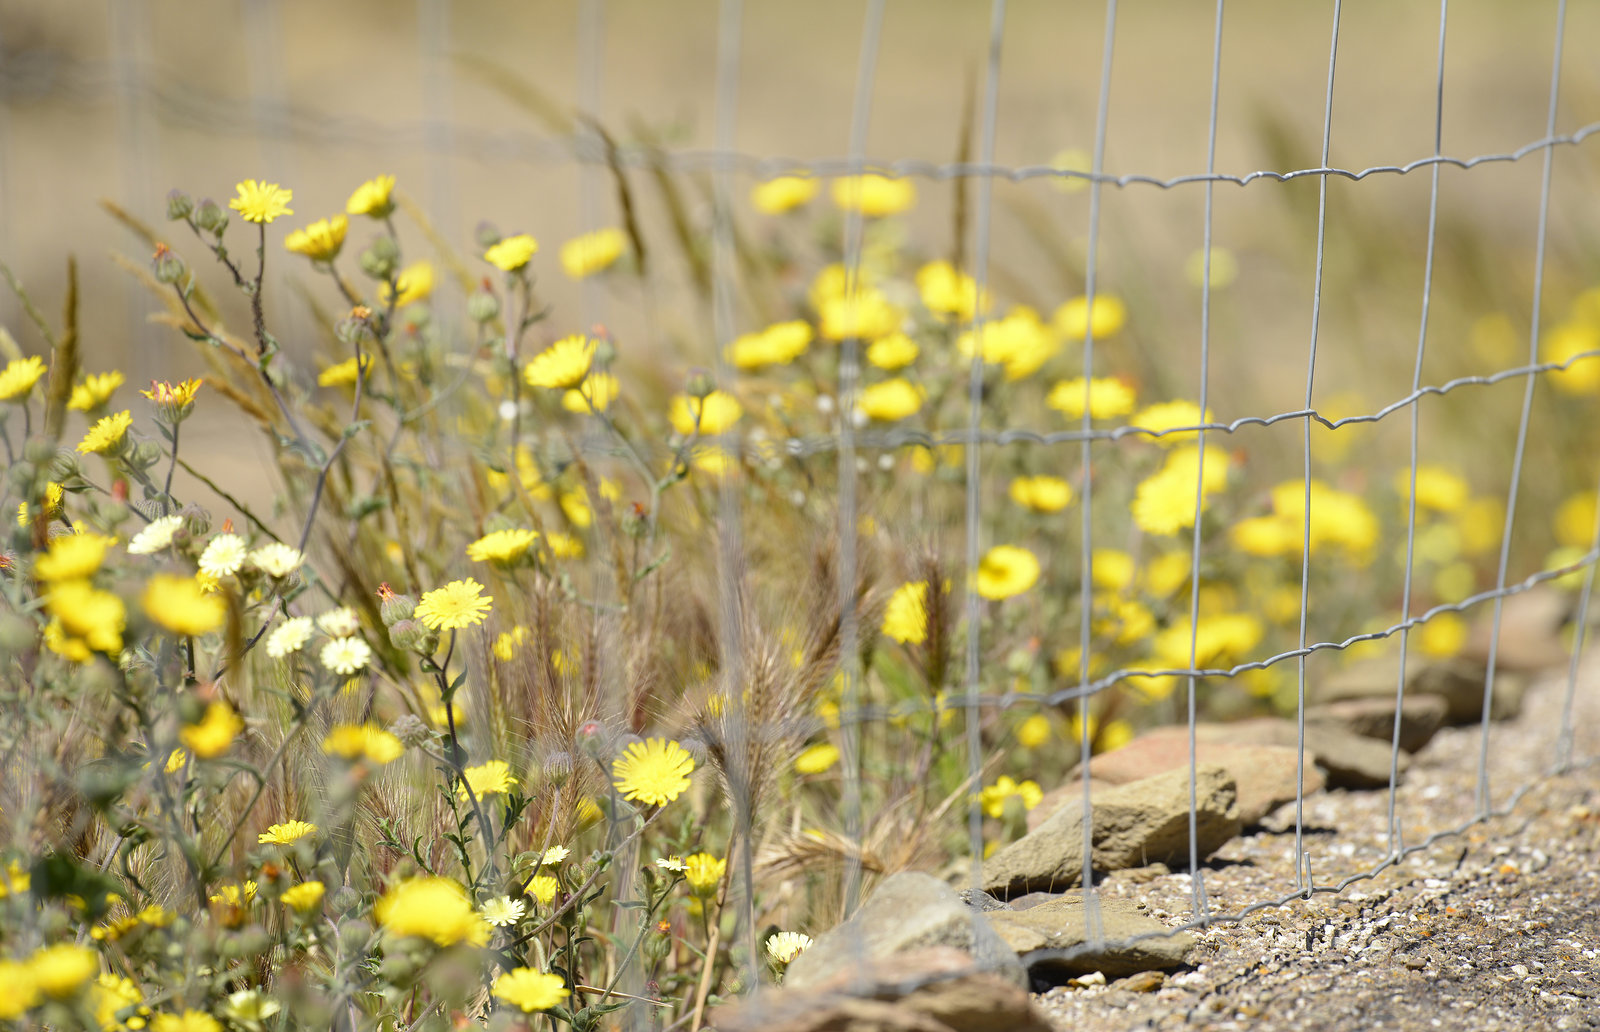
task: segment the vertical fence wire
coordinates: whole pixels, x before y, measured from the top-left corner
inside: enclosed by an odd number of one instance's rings
[[[1191,672],[1187,677],[1187,704],[1189,784],[1189,818],[1188,837],[1192,901],[1195,920],[1205,921],[1209,915],[1198,843],[1197,722],[1196,676],[1200,599],[1200,565],[1202,542],[1202,513],[1205,502],[1206,431],[1201,429],[1197,436],[1196,482],[1194,520],[1191,546],[1189,664]],[[1207,179],[1204,189],[1204,214],[1201,301],[1199,403],[1201,423],[1208,422],[1211,310],[1212,246],[1214,223],[1214,181]],[[1215,172],[1219,95],[1225,0],[1218,0],[1216,7],[1207,144],[1207,175]]]
[[[1410,407],[1409,461],[1405,563],[1401,604],[1397,682],[1392,732],[1389,783],[1387,797],[1387,821],[1390,857],[1396,857],[1402,849],[1396,811],[1400,747],[1410,631],[1411,599],[1414,578],[1420,422],[1420,405]],[[1411,391],[1420,389],[1429,323],[1434,266],[1436,253],[1439,198],[1440,166],[1436,163],[1431,170],[1427,237],[1418,336]],[[1441,153],[1444,98],[1446,32],[1448,17],[1448,0],[1441,0],[1438,36],[1435,94],[1434,155]]]
[[[1303,420],[1303,502],[1302,551],[1298,645],[1301,654],[1297,657],[1297,740],[1295,842],[1294,852],[1300,877],[1299,887],[1309,895],[1313,888],[1310,875],[1309,858],[1304,849],[1304,788],[1306,709],[1306,654],[1311,546],[1312,494],[1312,420],[1308,417]],[[1319,179],[1314,282],[1305,392],[1303,406],[1309,413],[1312,409],[1321,308],[1325,250],[1328,176]],[[1331,131],[1342,0],[1334,0],[1321,147],[1321,164],[1327,168],[1330,158]]]
[[[843,818],[847,840],[853,845],[845,864],[842,917],[851,914],[858,901],[862,876],[861,848],[863,832],[860,729],[862,708],[856,590],[857,494],[854,413],[859,372],[860,341],[851,333],[840,341],[839,378],[836,411],[840,441],[837,461],[838,499],[840,640],[843,663],[842,712],[845,716],[842,758],[844,767]],[[865,11],[852,104],[848,148],[849,173],[860,190],[885,6],[884,0],[869,0]],[[845,211],[842,264],[845,271],[845,304],[848,310],[858,305],[865,286],[860,281],[864,216],[857,192],[857,202]]]
[[[1524,459],[1537,377],[1526,378],[1515,447],[1498,563],[1483,695],[1476,798],[1477,813],[1482,817],[1491,810],[1488,756],[1491,716],[1506,582]],[[1543,160],[1536,242],[1528,364],[1537,364],[1538,357],[1553,160],[1553,151],[1545,150]],[[1554,134],[1558,111],[1567,0],[1558,0],[1546,129],[1546,138]]]
[[[157,131],[147,109],[147,78],[151,69],[152,41],[148,0],[107,0],[113,72],[116,84],[111,109],[116,122],[118,186],[131,211],[145,216],[150,211],[152,187],[152,137]],[[147,318],[143,295],[119,281],[117,288],[127,312],[126,332],[134,346],[124,352],[134,384],[152,381],[157,374],[158,338]]]
[[[1089,220],[1085,277],[1086,331],[1083,346],[1084,403],[1081,424],[1080,464],[1082,479],[1080,571],[1079,684],[1089,684],[1093,609],[1092,440],[1092,395],[1094,375],[1094,343],[1093,312],[1098,282],[1098,263],[1104,167],[1117,16],[1117,0],[1107,0],[1089,196]],[[1085,692],[1078,699],[1081,796],[1082,873],[1086,941],[1095,945],[1103,940],[1103,925],[1094,886],[1092,785],[1089,770],[1092,743],[1091,720],[1092,694]]]

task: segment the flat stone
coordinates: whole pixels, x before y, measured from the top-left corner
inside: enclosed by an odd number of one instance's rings
[[[1196,742],[1196,763],[1220,766],[1232,776],[1238,788],[1239,817],[1244,826],[1254,826],[1282,803],[1296,799],[1297,750],[1287,746],[1210,740]],[[1104,781],[1118,786],[1189,764],[1186,727],[1164,727],[1148,732],[1119,749],[1093,757],[1090,764],[1091,781]],[[1313,764],[1306,764],[1301,781],[1306,796],[1322,791],[1325,779]]]
[[[995,915],[994,929],[1021,957],[1035,983],[1057,984],[1071,977],[1097,971],[1114,978],[1146,971],[1178,968],[1195,942],[1188,932],[1171,932],[1165,925],[1137,909],[1131,901],[1108,896],[1099,898],[1100,935],[1095,943],[1089,944],[1086,911],[1081,896],[1075,893],[1024,911]]]
[[[1189,854],[1190,778],[1186,767],[1106,790],[1093,802],[1092,825],[1094,870],[1106,872],[1144,866],[1152,862],[1187,862]],[[1082,811],[1076,807],[1062,807],[1022,838],[1002,848],[983,864],[984,888],[1001,899],[1036,891],[1055,892],[1076,886],[1081,880],[1083,861]],[[1201,857],[1207,856],[1240,832],[1235,781],[1224,768],[1212,765],[1200,765],[1195,782],[1197,843]]]
[[[1026,816],[1028,830],[1033,830],[1064,803],[1081,805],[1083,788],[1080,776],[1075,772],[1070,774],[1067,781],[1044,793],[1040,801]],[[1091,776],[1090,781],[1090,789],[1093,796],[1097,797],[1106,790],[1114,786],[1108,782],[1101,781]]]
[[[860,971],[864,960],[878,961],[891,955],[936,946],[947,946],[967,954],[979,969],[996,972],[1020,986],[1027,985],[1025,971],[1013,952],[997,937],[986,918],[969,907],[954,889],[933,876],[918,872],[904,872],[886,877],[850,919],[819,936],[814,943],[790,964],[785,974],[786,987],[805,988]]]
[[[1307,759],[1323,769],[1328,787],[1350,789],[1386,788],[1389,782],[1391,751],[1390,745],[1332,726],[1307,723],[1306,734]],[[1203,723],[1196,726],[1196,739],[1206,741],[1251,742],[1295,748],[1298,741],[1297,722],[1286,718],[1262,717],[1227,723]],[[1398,772],[1403,775],[1409,767],[1410,757],[1403,753],[1398,756]]]
[[[1434,695],[1443,698],[1448,706],[1444,722],[1449,727],[1481,721],[1486,668],[1485,661],[1463,655],[1450,660],[1430,660],[1411,653],[1407,656],[1405,695]],[[1393,699],[1397,688],[1399,665],[1398,644],[1384,653],[1358,660],[1326,676],[1308,680],[1308,706],[1354,699]],[[1498,664],[1491,719],[1509,720],[1519,712],[1526,678],[1509,672],[1505,664]]]
[[[787,975],[783,989],[762,991],[753,997],[714,1010],[711,1025],[723,1032],[1012,1032],[1048,1032],[1049,1025],[1033,1007],[1025,989],[1000,975],[973,971],[971,955],[949,947],[932,947],[880,957],[811,987],[796,987]]]
[[[1166,979],[1165,973],[1160,971],[1148,971],[1132,975],[1113,983],[1111,988],[1120,989],[1132,992],[1143,993],[1155,992],[1162,988]]]
[[[1388,744],[1394,741],[1395,709],[1393,698],[1372,697],[1349,699],[1307,707],[1307,724],[1328,725]],[[1428,743],[1443,723],[1449,711],[1448,701],[1436,694],[1406,694],[1400,709],[1399,747],[1409,753],[1415,753]]]
[[[1500,630],[1495,659],[1497,670],[1534,672],[1559,666],[1568,662],[1569,652],[1560,632],[1572,612],[1573,596],[1547,582],[1526,591],[1503,597]],[[1461,652],[1462,657],[1486,666],[1493,633],[1493,602],[1479,606],[1480,613]]]

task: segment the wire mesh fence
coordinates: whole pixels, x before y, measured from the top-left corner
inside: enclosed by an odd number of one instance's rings
[[[784,176],[842,191],[836,244],[845,310],[857,317],[876,278],[884,224],[863,200],[866,179],[953,186],[954,259],[969,307],[925,336],[963,356],[922,421],[867,416],[862,399],[891,370],[868,355],[883,334],[836,331],[837,360],[816,372],[819,419],[774,422],[784,430],[696,430],[690,438],[751,472],[715,478],[716,604],[715,722],[675,728],[719,756],[734,825],[728,898],[739,919],[728,935],[743,971],[716,988],[725,996],[760,984],[771,874],[757,845],[776,833],[750,787],[769,773],[739,766],[746,744],[793,733],[793,722],[772,723],[744,686],[760,679],[747,604],[752,551],[772,546],[750,483],[760,469],[798,469],[831,531],[838,656],[831,710],[806,716],[807,735],[838,743],[840,782],[814,838],[836,842],[837,917],[854,912],[884,869],[868,856],[885,799],[874,784],[881,751],[915,746],[892,735],[911,724],[954,765],[948,814],[965,814],[965,852],[945,872],[973,890],[998,890],[984,866],[998,831],[982,790],[1022,715],[1050,715],[1083,762],[1061,807],[1077,810],[1086,943],[1033,957],[1064,962],[1105,951],[1095,887],[1109,872],[1096,866],[1096,785],[1087,770],[1113,720],[1180,726],[1189,807],[1178,864],[1190,872],[1191,912],[1155,937],[1226,922],[1319,893],[1336,894],[1516,804],[1531,785],[1496,785],[1489,741],[1504,666],[1498,653],[1506,603],[1557,582],[1569,586],[1572,636],[1561,721],[1549,731],[1552,774],[1592,761],[1574,752],[1573,711],[1594,578],[1600,523],[1593,520],[1583,543],[1532,569],[1536,516],[1560,488],[1528,481],[1582,460],[1559,452],[1589,439],[1593,413],[1540,386],[1600,364],[1600,312],[1582,346],[1550,348],[1551,263],[1566,262],[1561,289],[1595,272],[1593,248],[1550,249],[1557,161],[1592,171],[1592,94],[1563,107],[1564,58],[1572,40],[1567,0],[1539,9],[1553,30],[1543,114],[1513,147],[1486,153],[1446,154],[1449,0],[1439,4],[1427,150],[1356,168],[1334,163],[1337,86],[1371,70],[1340,65],[1347,4],[1332,0],[1314,165],[1242,172],[1218,168],[1231,10],[1218,0],[1209,31],[1209,80],[1186,87],[1207,96],[1203,163],[1176,176],[1125,171],[1107,161],[1116,122],[1119,4],[1073,16],[1103,29],[1087,151],[1076,161],[1006,165],[997,159],[1008,51],[1019,13],[994,0],[959,160],[894,159],[870,151],[880,55],[892,27],[884,0],[863,3],[844,156],[816,160],[740,152],[746,88],[762,74],[743,50],[743,22],[756,5],[720,0],[716,10],[712,136],[708,148],[617,142],[598,120],[575,119],[565,136],[453,122],[452,28],[465,6],[430,0],[416,11],[426,109],[419,120],[381,119],[292,104],[274,69],[282,43],[279,4],[249,1],[240,9],[250,83],[248,99],[203,95],[146,79],[149,9],[117,3],[119,62],[49,61],[12,51],[0,73],[11,106],[32,95],[118,102],[126,185],[148,193],[152,123],[256,141],[287,181],[286,145],[356,151],[369,146],[424,155],[427,211],[444,237],[461,236],[458,158],[576,168],[580,229],[603,227],[610,196],[632,176],[674,177],[704,187],[692,216],[709,288],[685,303],[702,329],[682,357],[749,402],[763,389],[732,349],[757,323],[740,199],[749,187]],[[1207,896],[1200,767],[1203,721],[1227,708],[1254,713],[1275,707],[1294,721],[1293,882],[1244,906],[1218,910]],[[1306,837],[1307,713],[1317,700],[1314,658],[1394,642],[1386,847],[1360,870],[1313,854]],[[1083,188],[1080,325],[1058,355],[1065,426],[1026,425],[1045,409],[1008,393],[1009,313],[988,300],[1013,286],[995,223],[1026,209],[1000,206],[998,188],[1038,194],[1056,187]],[[1395,813],[1404,757],[1401,726],[1419,635],[1462,614],[1485,615],[1473,820],[1409,835]],[[1439,332],[1437,274],[1456,222],[1444,177],[1530,163],[1540,170],[1533,194],[1489,192],[1499,203],[1527,202],[1527,269],[1491,254],[1485,278],[1527,285],[1515,348],[1488,371],[1433,377],[1435,353],[1466,347],[1458,316]],[[1202,195],[1198,223],[1153,215],[1158,232],[1192,242],[1191,286],[1172,267],[1150,277],[1148,292],[1184,295],[1189,317],[1168,327],[1184,338],[1148,343],[1183,409],[1101,412],[1100,384],[1135,362],[1099,314],[1121,303],[1129,262],[1106,269],[1108,200],[1138,204],[1146,189]],[[1296,345],[1248,346],[1236,312],[1219,320],[1216,297],[1237,274],[1217,228],[1218,190],[1245,188],[1245,203],[1265,206],[1302,181],[1316,192],[1302,211],[1305,308]],[[1493,394],[1510,418],[1476,429],[1473,480],[1504,485],[1502,513],[1474,579],[1448,592],[1420,581],[1435,572],[1424,408]],[[881,608],[861,604],[885,539],[936,553],[939,563],[909,567],[923,635],[948,633],[952,673],[920,693],[891,691],[871,658],[886,635]],[[1023,578],[1065,628],[1000,617],[997,604],[1019,592],[984,587],[1020,525],[1000,513],[1004,478],[1066,472],[1073,500],[1021,529],[1049,569]],[[1410,277],[1415,323],[1369,332],[1415,340],[1405,370],[1371,359],[1358,324],[1327,309],[1357,307],[1350,270],[1421,226],[1421,250],[1383,265],[1385,275]],[[1396,428],[1396,536],[1341,550],[1339,523],[1371,521],[1326,480],[1341,468],[1375,480],[1390,451],[1328,458],[1325,433]],[[1426,177],[1423,201],[1405,211],[1418,224],[1338,237],[1337,273],[1330,274],[1330,241],[1342,232],[1330,190],[1392,178]],[[630,74],[605,60],[606,3],[584,0],[575,13],[578,111],[598,113],[611,82]],[[1155,553],[1175,569],[1157,618],[1117,600],[1115,563]],[[1293,475],[1217,517],[1237,441],[1265,442],[1253,446]],[[587,280],[575,301],[582,325],[627,321],[659,297],[610,295]],[[1350,357],[1372,365],[1359,404],[1328,405],[1319,375]],[[961,503],[936,519],[893,488],[913,470],[952,486]],[[1270,552],[1283,578],[1266,592],[1213,570]],[[615,428],[599,417],[583,427],[574,451],[621,465]],[[1255,363],[1303,386],[1286,406],[1237,376]],[[1156,529],[1138,513],[1158,488],[1186,510]],[[1277,544],[1252,551],[1237,523],[1271,517]],[[648,969],[630,950],[623,992],[645,994]],[[1239,641],[1210,640],[1222,616],[1255,622]],[[1357,594],[1346,622],[1318,618],[1339,590]],[[1393,584],[1329,573],[1370,564],[1375,552]],[[614,822],[607,843],[616,853],[637,848],[631,822]],[[647,1007],[632,1014],[640,1026],[701,1022],[700,1007],[662,1023]],[[1570,423],[1570,433],[1533,437],[1538,416]],[[857,936],[858,975],[868,978],[869,946]],[[18,203],[16,179],[2,171],[9,207]],[[1446,306],[1464,303],[1458,276]],[[1041,633],[1062,655],[1042,656]],[[1260,308],[1295,309],[1276,296]]]

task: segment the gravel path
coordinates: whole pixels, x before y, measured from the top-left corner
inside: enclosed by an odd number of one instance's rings
[[[1258,911],[1241,920],[1198,931],[1190,967],[1161,980],[1145,975],[1105,985],[1059,987],[1034,999],[1057,1028],[1077,1032],[1141,1028],[1370,1030],[1399,1029],[1600,1029],[1600,652],[1593,652],[1579,673],[1573,770],[1538,782],[1509,813],[1439,841],[1345,890]],[[1445,729],[1418,754],[1395,802],[1407,845],[1473,818],[1481,729]],[[1387,792],[1332,792],[1305,800],[1305,843],[1319,887],[1376,867],[1388,855]],[[1293,803],[1268,819],[1286,832],[1261,832],[1232,841],[1205,866],[1204,884],[1213,914],[1236,914],[1248,905],[1295,891]],[[1492,801],[1502,809],[1518,787],[1541,778],[1552,766],[1565,689],[1565,672],[1530,688],[1519,719],[1492,727],[1489,748]],[[1193,916],[1190,875],[1122,872],[1106,880],[1105,892],[1141,901],[1153,915],[1177,926]]]

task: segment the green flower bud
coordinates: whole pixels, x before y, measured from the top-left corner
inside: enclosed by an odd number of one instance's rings
[[[716,383],[712,374],[708,370],[696,368],[691,371],[686,382],[685,391],[691,398],[704,399],[716,390]]]
[[[499,230],[491,223],[485,220],[479,222],[475,230],[475,240],[481,250],[486,250],[500,242],[502,236]]]
[[[200,230],[220,236],[226,228],[229,220],[225,209],[212,200],[208,198],[201,201],[194,213],[194,222]]]
[[[167,216],[169,220],[179,220],[184,219],[192,213],[194,209],[193,200],[184,192],[174,188],[167,196]]]
[[[474,293],[467,301],[467,311],[470,318],[475,322],[480,324],[489,322],[497,317],[500,312],[500,302],[495,295],[486,291],[480,291]]]

